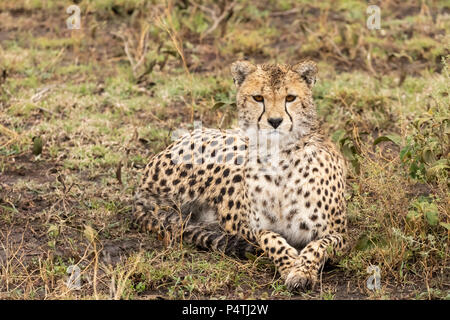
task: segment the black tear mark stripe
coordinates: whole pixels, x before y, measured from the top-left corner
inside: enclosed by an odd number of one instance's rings
[[[258,131],[260,129],[260,125],[259,124],[261,119],[265,112],[265,101],[264,98],[262,102],[263,104],[263,110],[259,117],[258,116],[257,127]],[[265,86],[262,86],[260,90],[262,94],[264,87]]]
[[[265,103],[263,100],[263,110],[259,117],[258,118],[258,131],[259,129],[259,124],[261,119],[265,112]]]
[[[289,113],[287,109],[287,104],[285,100],[285,111],[288,116],[289,116],[291,123],[291,125],[289,131],[292,131],[293,129],[293,119],[291,115]]]

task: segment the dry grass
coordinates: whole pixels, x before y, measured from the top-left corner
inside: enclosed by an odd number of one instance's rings
[[[320,2],[274,1],[167,1],[154,4],[139,0],[84,0],[79,3],[82,14],[82,29],[69,31],[65,25],[67,1],[1,1],[0,11],[0,299],[166,299],[441,299],[450,297],[449,238],[450,233],[449,162],[449,76],[443,58],[449,54],[449,6],[443,1],[424,1],[419,5],[389,1],[381,3],[382,30],[366,29],[366,3],[361,1]],[[234,90],[228,68],[231,62],[246,56],[255,61],[294,62],[307,57],[318,61],[320,72],[314,95],[323,126],[353,164],[348,179],[349,222],[354,246],[339,262],[324,268],[317,290],[299,294],[288,292],[270,263],[260,257],[243,261],[215,253],[203,252],[177,241],[168,247],[154,236],[137,232],[130,224],[132,194],[146,159],[168,145],[173,131],[180,128],[192,129],[193,121],[201,120],[204,126],[226,128],[235,124]],[[366,285],[370,264],[381,269],[381,290],[371,292]],[[78,266],[81,276],[81,289],[68,286],[70,266]]]

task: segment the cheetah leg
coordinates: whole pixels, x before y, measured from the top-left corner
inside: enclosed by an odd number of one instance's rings
[[[160,234],[166,239],[182,239],[184,242],[193,244],[204,249],[210,249],[223,252],[228,255],[234,255],[240,258],[244,258],[246,253],[256,253],[257,249],[255,246],[238,235],[233,235],[228,233],[221,229],[217,223],[189,222],[189,217],[183,215],[176,209],[168,206],[163,208],[159,208],[151,204],[150,201],[141,200],[136,202],[134,218],[136,224],[146,231],[150,231]]]
[[[327,259],[335,258],[337,250],[344,250],[346,243],[345,238],[340,234],[332,234],[311,242],[305,247],[301,251],[286,279],[286,284],[289,290],[299,289],[303,290],[314,286],[317,281],[319,271]]]
[[[283,279],[286,279],[290,271],[295,265],[296,261],[298,258],[298,252],[295,248],[288,244],[286,240],[279,234],[275,232],[267,230],[261,230],[258,235],[258,241],[259,245],[274,263]]]

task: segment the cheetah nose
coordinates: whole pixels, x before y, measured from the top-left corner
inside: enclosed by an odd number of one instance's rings
[[[283,120],[282,118],[269,118],[268,121],[271,126],[276,129],[281,124]]]

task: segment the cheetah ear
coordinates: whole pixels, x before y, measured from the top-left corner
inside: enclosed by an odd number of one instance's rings
[[[297,64],[292,67],[293,71],[298,73],[303,80],[305,81],[309,88],[310,88],[314,85],[316,81],[316,77],[318,70],[316,63],[312,61],[308,60],[297,63]]]
[[[250,62],[248,61],[244,61],[240,60],[242,61],[237,61],[232,64],[231,67],[231,71],[235,85],[239,87],[244,81],[247,76],[251,73],[256,70],[256,66]]]

